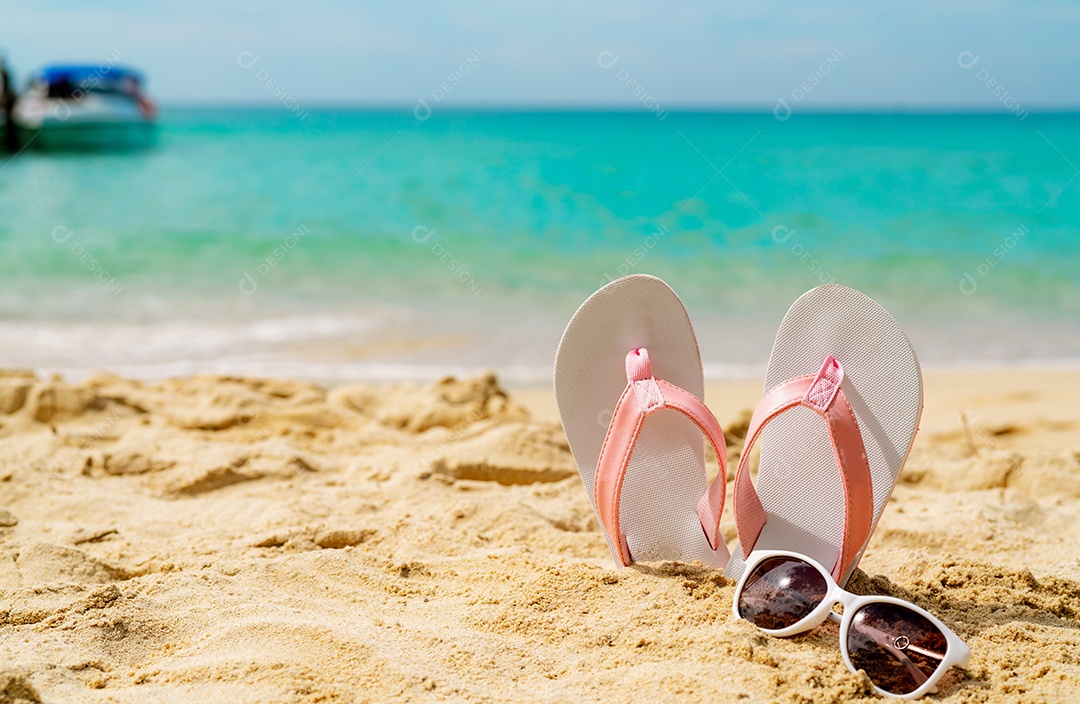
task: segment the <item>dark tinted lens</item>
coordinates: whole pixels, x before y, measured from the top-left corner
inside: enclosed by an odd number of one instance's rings
[[[848,632],[847,645],[849,656],[855,668],[864,670],[877,687],[894,694],[908,694],[924,684],[940,665],[945,656],[947,645],[946,637],[932,622],[907,607],[890,604],[876,603],[862,607],[854,616]]]
[[[760,628],[767,630],[779,630],[792,626],[806,617],[825,599],[829,586],[824,576],[814,567],[802,561],[787,557],[774,557],[762,561],[751,571],[739,596],[738,608],[741,616]]]

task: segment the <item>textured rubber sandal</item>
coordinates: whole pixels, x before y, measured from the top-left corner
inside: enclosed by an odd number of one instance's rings
[[[828,568],[842,587],[851,576],[894,489],[916,433],[922,408],[922,379],[918,361],[910,342],[894,318],[877,303],[856,290],[837,285],[825,285],[807,292],[794,303],[780,325],[767,370],[764,399],[754,413],[736,475],[733,502],[739,539],[724,574],[737,580],[742,574],[744,561],[752,550],[784,550],[806,555]],[[756,489],[749,477],[749,456],[756,439],[761,449]]]
[[[556,356],[554,385],[560,418],[578,469],[616,564],[624,567],[634,562],[669,560],[700,562],[722,568],[730,556],[717,528],[726,486],[726,451],[721,429],[703,403],[704,383],[700,356],[692,327],[680,298],[662,281],[652,276],[636,275],[622,278],[603,287],[582,304],[566,328]],[[703,435],[712,445],[721,467],[717,480],[707,487]],[[702,513],[717,520],[699,518],[699,498],[708,508]]]

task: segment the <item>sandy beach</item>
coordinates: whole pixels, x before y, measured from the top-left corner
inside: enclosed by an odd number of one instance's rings
[[[322,387],[285,380],[202,377],[146,383],[100,374],[76,385],[7,371],[0,389],[0,702],[369,702],[386,701],[551,702],[879,702],[863,676],[850,674],[843,665],[833,625],[787,641],[765,637],[730,615],[732,581],[699,565],[666,563],[615,570],[570,456],[547,388],[503,389],[493,375],[424,385]],[[937,698],[950,702],[1074,702],[1080,689],[1080,423],[1080,371],[929,373],[922,429],[896,492],[850,587],[854,592],[899,595],[933,611],[967,641],[974,653],[969,670],[948,676]],[[725,428],[733,455],[761,390],[759,381],[711,384],[706,399]],[[729,542],[735,537],[729,510],[724,529]]]

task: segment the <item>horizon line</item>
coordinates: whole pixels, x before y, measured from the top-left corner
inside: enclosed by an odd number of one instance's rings
[[[798,113],[823,115],[844,114],[926,114],[993,115],[1008,116],[1014,113],[996,106],[946,105],[927,105],[849,104],[851,105],[809,106],[800,109]],[[438,112],[492,112],[497,111],[527,113],[562,112],[595,112],[639,114],[645,115],[653,112],[634,105],[619,104],[565,103],[514,103],[479,102],[468,104],[441,105]],[[163,108],[230,108],[275,110],[284,108],[278,101],[259,101],[182,99],[178,100],[159,100],[159,106]],[[417,103],[381,101],[313,101],[303,103],[303,109],[329,110],[412,111]],[[709,104],[683,103],[664,108],[665,113],[733,113],[754,114],[773,113],[774,104]],[[1036,105],[1025,108],[1025,112],[1033,114],[1080,114],[1080,104]]]

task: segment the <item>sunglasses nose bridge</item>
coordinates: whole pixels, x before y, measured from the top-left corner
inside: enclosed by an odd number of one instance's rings
[[[864,598],[849,592],[834,584],[828,598],[830,604],[834,604],[838,602],[842,604],[844,615],[851,613],[860,605]]]

